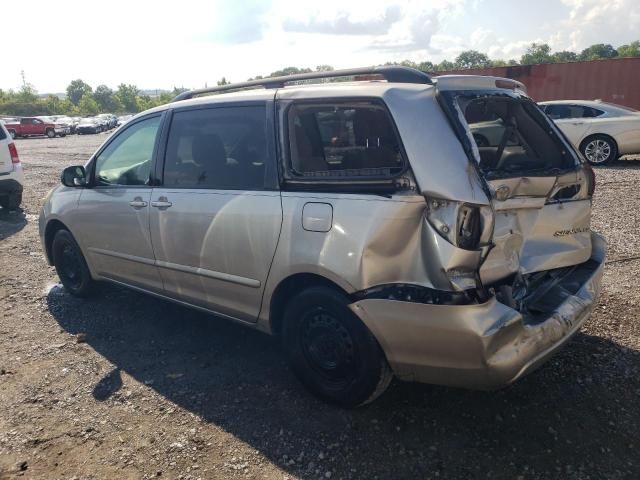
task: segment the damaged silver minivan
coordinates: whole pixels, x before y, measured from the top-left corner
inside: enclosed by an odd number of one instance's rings
[[[295,375],[314,393],[340,405],[355,406],[372,401],[386,389],[393,375],[404,380],[477,388],[494,388],[509,384],[535,369],[577,332],[591,311],[599,291],[605,256],[605,240],[590,230],[591,201],[595,185],[594,173],[544,113],[527,97],[522,84],[508,79],[473,76],[434,77],[405,67],[378,67],[273,78],[186,92],[167,105],[141,113],[111,136],[85,165],[65,168],[61,184],[48,195],[40,217],[40,233],[46,255],[69,293],[86,296],[96,280],[109,281],[243,323],[279,337]],[[326,82],[328,76],[350,81]]]

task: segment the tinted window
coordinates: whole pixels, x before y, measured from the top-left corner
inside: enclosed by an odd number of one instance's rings
[[[5,129],[1,121],[0,122],[0,140],[3,140],[7,138],[5,131]]]
[[[389,114],[383,107],[377,104],[365,102],[356,103],[293,105],[288,112],[288,125],[290,152],[290,167],[295,175],[312,178],[320,178],[348,176],[388,176],[401,172],[404,164],[399,141]]]
[[[591,107],[579,105],[561,104],[554,104],[552,105],[547,105],[545,111],[550,118],[555,119],[578,118],[594,118],[603,114],[605,112]]]
[[[258,190],[264,189],[265,173],[265,164],[268,159],[266,124],[266,111],[264,106],[250,107],[226,107],[184,111],[174,113],[168,140],[164,169],[164,185],[188,188]]]
[[[97,157],[95,173],[96,183],[100,185],[144,185],[148,184],[154,148],[161,117],[157,116],[136,123],[120,133]]]

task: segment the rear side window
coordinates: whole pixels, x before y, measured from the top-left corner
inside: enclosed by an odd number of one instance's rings
[[[6,135],[4,126],[1,123],[0,126],[0,140],[4,140],[8,137]]]
[[[552,104],[546,106],[545,111],[549,117],[555,120],[559,119],[574,118],[595,118],[603,114],[605,112],[588,106],[564,104]]]
[[[574,159],[566,150],[551,131],[546,118],[535,106],[532,102],[519,100],[508,97],[492,96],[479,98],[459,97],[458,101],[480,153],[480,168],[486,172],[518,173],[557,168],[567,168],[573,166]]]
[[[401,173],[404,167],[404,162],[399,140],[389,113],[383,106],[372,102],[294,104],[288,109],[287,122],[289,139],[290,169],[294,177],[312,179],[316,178],[329,179],[333,177],[388,177]]]
[[[266,110],[264,106],[245,106],[243,107],[227,107],[180,111],[174,113],[169,134],[165,158],[164,173],[164,185],[168,187],[213,189],[262,190],[265,185],[265,165],[268,160],[267,139]]]

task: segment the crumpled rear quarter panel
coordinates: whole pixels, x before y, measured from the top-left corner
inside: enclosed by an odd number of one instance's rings
[[[606,241],[597,234],[593,234],[593,252],[591,259],[598,262],[598,267],[584,283],[576,294],[570,296],[544,321],[532,323],[526,321],[520,313],[492,298],[487,303],[464,306],[434,305],[389,300],[369,299],[352,303],[351,308],[373,333],[382,347],[395,374],[402,379],[436,384],[477,388],[495,388],[512,382],[534,369],[571,337],[589,316],[600,290],[605,258]]]

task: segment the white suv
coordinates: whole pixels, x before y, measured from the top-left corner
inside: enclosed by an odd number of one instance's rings
[[[10,135],[1,121],[0,124],[0,206],[5,209],[15,210],[21,205],[24,180],[23,172],[16,147]]]

